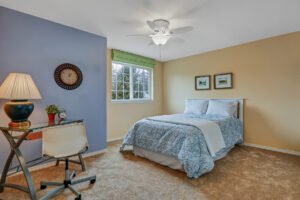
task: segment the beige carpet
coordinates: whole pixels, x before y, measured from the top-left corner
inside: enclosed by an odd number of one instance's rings
[[[182,172],[176,171],[156,164],[150,161],[134,156],[130,151],[122,154],[118,152],[118,148],[119,144],[111,144],[105,154],[88,158],[86,160],[88,170],[87,174],[78,172],[78,177],[84,176],[88,174],[97,174],[97,182],[93,187],[86,184],[76,186],[82,193],[84,200],[98,200],[102,199],[109,200],[133,200],[137,199],[142,200],[170,200],[217,199],[228,200],[226,199],[250,200],[261,199],[296,200],[300,200],[300,157],[271,152],[248,147],[237,147],[230,152],[228,156],[217,162],[213,171],[197,179],[190,179]],[[61,180],[63,177],[63,164],[58,167],[52,167],[38,171],[32,172],[32,176],[38,191],[38,197],[41,197],[46,191],[39,191],[39,181],[44,180]],[[11,200],[30,199],[25,193],[10,189],[5,189],[5,192],[0,194],[0,199],[7,200]],[[58,200],[67,199],[74,199],[74,197],[69,191],[59,195],[54,199]],[[9,182],[19,182],[25,184],[22,176],[9,177]],[[73,168],[78,170],[81,168],[72,165]]]

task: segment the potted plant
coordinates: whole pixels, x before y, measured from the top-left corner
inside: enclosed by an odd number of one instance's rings
[[[59,111],[59,109],[57,105],[53,104],[49,105],[47,105],[45,109],[46,113],[47,111],[48,116],[48,120],[50,121],[54,121],[55,117],[55,116]]]

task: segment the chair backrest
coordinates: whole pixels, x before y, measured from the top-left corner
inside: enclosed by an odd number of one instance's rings
[[[43,138],[42,136],[43,143],[43,155],[55,156],[64,155],[64,156],[68,155],[70,156],[78,153],[88,147],[88,141],[86,135],[85,129],[85,125],[82,123],[74,123],[76,124],[71,124],[59,126],[51,127],[47,128],[43,130]]]

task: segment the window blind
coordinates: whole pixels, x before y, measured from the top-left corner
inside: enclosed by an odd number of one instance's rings
[[[150,68],[154,68],[155,64],[155,60],[151,58],[146,57],[134,54],[122,51],[114,49],[112,51],[112,60],[114,61],[126,63],[142,66],[148,67]]]

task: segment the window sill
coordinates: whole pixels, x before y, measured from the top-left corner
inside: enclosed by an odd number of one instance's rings
[[[111,103],[114,104],[132,104],[147,103],[152,103],[153,101],[153,99],[149,99],[151,100],[111,100]]]

